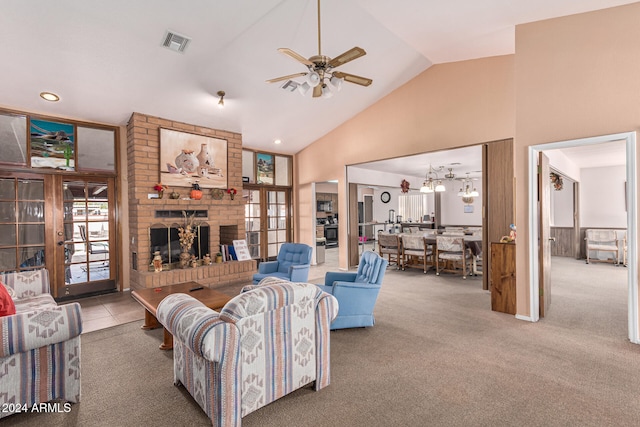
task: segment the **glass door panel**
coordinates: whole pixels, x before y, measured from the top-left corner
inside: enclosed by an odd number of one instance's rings
[[[288,213],[286,192],[283,190],[274,191],[270,189],[267,193],[267,198],[268,202],[267,209],[268,237],[267,248],[268,258],[276,258],[282,244],[288,241],[287,223]]]
[[[290,196],[290,189],[277,190],[265,188],[243,189],[243,196],[246,201],[245,208],[245,223],[248,245],[252,258],[261,260],[276,259],[282,243],[291,241]]]
[[[19,271],[45,267],[45,214],[44,183],[43,179],[14,178],[0,178],[0,271]]]
[[[112,241],[110,209],[113,203],[109,195],[113,193],[113,179],[71,179],[62,181],[62,240],[58,244],[64,246],[64,295],[78,295],[115,289],[115,264],[111,262],[115,245]]]
[[[249,251],[253,259],[261,259],[261,225],[261,217],[260,190],[243,190],[243,200],[246,200],[245,209],[245,224],[246,238]]]

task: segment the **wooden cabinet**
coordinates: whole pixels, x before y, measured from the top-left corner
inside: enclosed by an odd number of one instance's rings
[[[330,202],[331,209],[325,212],[329,213],[333,213],[334,214],[338,212],[338,195],[334,193],[317,193],[316,196],[316,201],[319,202]]]
[[[318,226],[316,226],[316,238],[320,238],[324,237],[324,226],[320,225]]]
[[[490,276],[491,306],[491,310],[516,315],[516,280],[515,243],[503,243],[491,242],[491,263]]]

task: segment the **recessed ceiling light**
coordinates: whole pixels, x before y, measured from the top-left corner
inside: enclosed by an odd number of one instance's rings
[[[53,93],[49,92],[41,92],[39,96],[48,101],[55,102],[59,101],[59,96]]]
[[[274,144],[281,144],[282,141],[280,139],[276,139],[275,141],[274,139]]]

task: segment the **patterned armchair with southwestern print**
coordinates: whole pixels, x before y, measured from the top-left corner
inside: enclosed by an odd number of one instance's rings
[[[19,411],[29,410],[36,404],[57,400],[75,403],[80,401],[81,388],[80,375],[80,336],[82,329],[81,309],[78,303],[57,305],[50,293],[49,277],[47,269],[0,274],[0,287],[9,294],[12,311],[15,306],[15,314],[0,317],[0,406],[16,411],[0,411],[0,418]]]
[[[187,294],[174,294],[166,297],[157,308],[158,320],[174,335],[174,383],[183,385],[211,419],[215,427],[241,426],[241,418],[299,388],[312,384],[315,391],[330,385],[330,324],[337,314],[338,306],[334,297],[321,291],[313,284],[289,282],[268,278],[269,284],[261,286],[250,285],[240,294],[227,303],[219,313],[207,307]]]

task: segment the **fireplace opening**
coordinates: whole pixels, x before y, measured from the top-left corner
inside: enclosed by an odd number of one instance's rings
[[[162,263],[169,265],[179,262],[179,256],[182,250],[179,242],[178,229],[179,225],[175,224],[168,226],[161,224],[153,224],[149,230],[150,252],[150,260],[152,260],[155,252],[159,252],[162,259]],[[195,237],[194,242],[189,252],[198,259],[202,259],[205,255],[210,253],[210,227],[205,222],[195,227]]]

